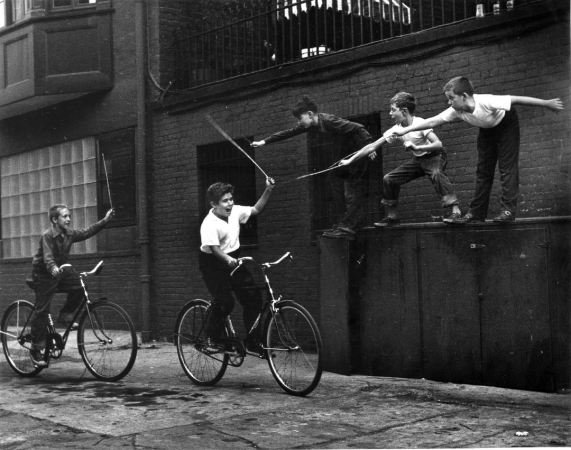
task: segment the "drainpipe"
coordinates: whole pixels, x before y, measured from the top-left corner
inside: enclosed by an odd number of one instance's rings
[[[147,129],[146,120],[146,39],[145,0],[135,0],[135,14],[136,74],[137,118],[136,141],[136,159],[137,177],[139,242],[141,255],[141,273],[140,277],[141,285],[142,337],[143,342],[149,342],[151,333],[150,312],[150,281],[151,283],[149,250],[150,242],[148,233],[147,194],[147,174],[146,133]]]

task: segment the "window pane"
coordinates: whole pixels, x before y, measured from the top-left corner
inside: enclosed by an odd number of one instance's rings
[[[62,7],[71,6],[72,0],[53,0],[53,3],[54,7]]]
[[[5,12],[6,4],[4,0],[0,0],[0,27],[5,27],[6,25],[6,19]]]
[[[1,204],[2,234],[4,258],[13,258],[30,257],[35,252],[41,233],[49,227],[48,210],[53,204],[66,203],[72,211],[72,227],[77,228],[84,228],[86,215],[94,219],[86,225],[96,222],[96,197],[94,193],[95,165],[94,137],[49,147],[0,159],[1,172],[2,200]],[[74,253],[97,252],[96,245],[97,239],[93,239],[89,245],[85,244],[74,249]],[[75,220],[75,216],[79,217],[79,224]],[[87,184],[86,179],[93,180]],[[72,164],[73,159],[78,160]]]
[[[14,23],[23,20],[25,16],[26,9],[25,0],[11,0],[11,18],[10,23]]]

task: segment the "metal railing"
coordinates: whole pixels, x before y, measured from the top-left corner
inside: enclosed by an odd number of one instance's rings
[[[252,0],[237,2],[234,8],[224,11],[212,11],[205,17],[212,17],[189,24],[188,32],[189,36],[174,42],[175,62],[175,89],[187,89],[229,78],[266,69],[280,65],[356,47],[374,42],[385,40],[476,17],[477,3],[483,3],[486,14],[491,14],[496,0]],[[518,6],[539,0],[515,0]],[[506,9],[506,0],[500,0],[502,14]]]

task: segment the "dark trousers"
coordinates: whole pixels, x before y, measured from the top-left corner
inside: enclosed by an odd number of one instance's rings
[[[518,116],[516,110],[512,109],[507,111],[502,121],[495,127],[487,129],[481,128],[477,139],[478,162],[477,163],[475,192],[469,210],[476,218],[486,218],[488,211],[490,195],[492,190],[496,163],[499,169],[501,188],[501,209],[516,213],[519,190],[519,168],[520,132]]]
[[[441,200],[442,207],[448,207],[459,204],[458,199],[451,183],[444,171],[447,164],[446,153],[441,154],[430,154],[419,157],[414,156],[411,160],[401,165],[383,177],[383,195],[382,204],[395,207],[398,203],[398,198],[400,191],[400,186],[414,180],[424,176],[428,176]]]
[[[338,226],[354,229],[362,222],[364,213],[364,205],[366,188],[368,161],[370,158],[366,157],[359,160],[347,168],[333,170],[329,172],[327,180],[329,189],[333,202],[334,212],[338,221]]]
[[[234,307],[234,293],[243,308],[243,317],[245,328],[249,332],[263,306],[262,296],[250,272],[245,266],[242,266],[230,277],[231,270],[214,255],[200,252],[199,259],[199,267],[206,285],[213,299],[211,313],[207,325],[207,334],[215,340],[224,336],[224,320],[232,311]],[[251,341],[261,339],[261,325],[259,325],[250,337]],[[234,259],[238,257],[237,251],[230,254]]]
[[[34,270],[32,276],[35,286],[36,301],[35,306],[35,313],[31,323],[32,347],[39,349],[45,348],[45,343],[48,321],[48,315],[50,312],[51,301],[56,290],[69,294],[66,301],[59,314],[69,314],[74,312],[80,305],[84,297],[84,292],[80,282],[79,275],[72,271],[66,271],[62,273],[56,278],[47,272],[38,270]]]

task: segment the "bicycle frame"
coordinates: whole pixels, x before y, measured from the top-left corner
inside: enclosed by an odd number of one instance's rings
[[[92,271],[88,272],[83,272],[79,273],[81,286],[84,292],[84,297],[76,311],[73,318],[66,328],[62,335],[56,332],[51,313],[48,316],[48,331],[46,335],[46,349],[50,357],[59,358],[66,347],[69,336],[75,323],[83,313],[84,307],[92,326],[93,330],[100,330],[100,328],[94,326],[94,321],[89,307],[92,305],[87,288],[84,282],[85,277],[98,274],[101,270],[104,261],[100,261]],[[25,347],[26,338],[23,335],[18,336],[7,332],[0,331],[0,333],[18,339],[21,345]],[[111,339],[103,333],[105,340],[96,335],[96,337],[103,342],[111,343]],[[23,331],[27,328],[29,322],[32,316],[30,316],[26,322]],[[63,264],[60,268],[72,267],[70,264]],[[97,300],[103,300],[107,297],[103,297]],[[35,303],[34,305],[34,313],[35,311]],[[61,353],[57,354],[58,350]]]
[[[259,325],[262,318],[268,309],[273,316],[277,313],[276,304],[282,300],[282,295],[276,298],[268,276],[267,277],[266,270],[271,267],[279,264],[288,258],[292,258],[291,254],[289,251],[277,260],[273,262],[259,264],[251,257],[243,257],[238,259],[238,265],[231,271],[230,276],[232,276],[242,265],[244,261],[250,261],[256,264],[262,271],[265,287],[268,294],[260,312],[250,330],[247,331],[246,340]],[[229,339],[237,339],[235,330],[232,323],[231,317],[227,316],[225,319],[226,328],[229,334]],[[246,353],[251,354],[255,354],[246,350]],[[203,329],[199,331],[201,335],[204,331]],[[269,349],[263,346],[263,350],[267,350]]]

